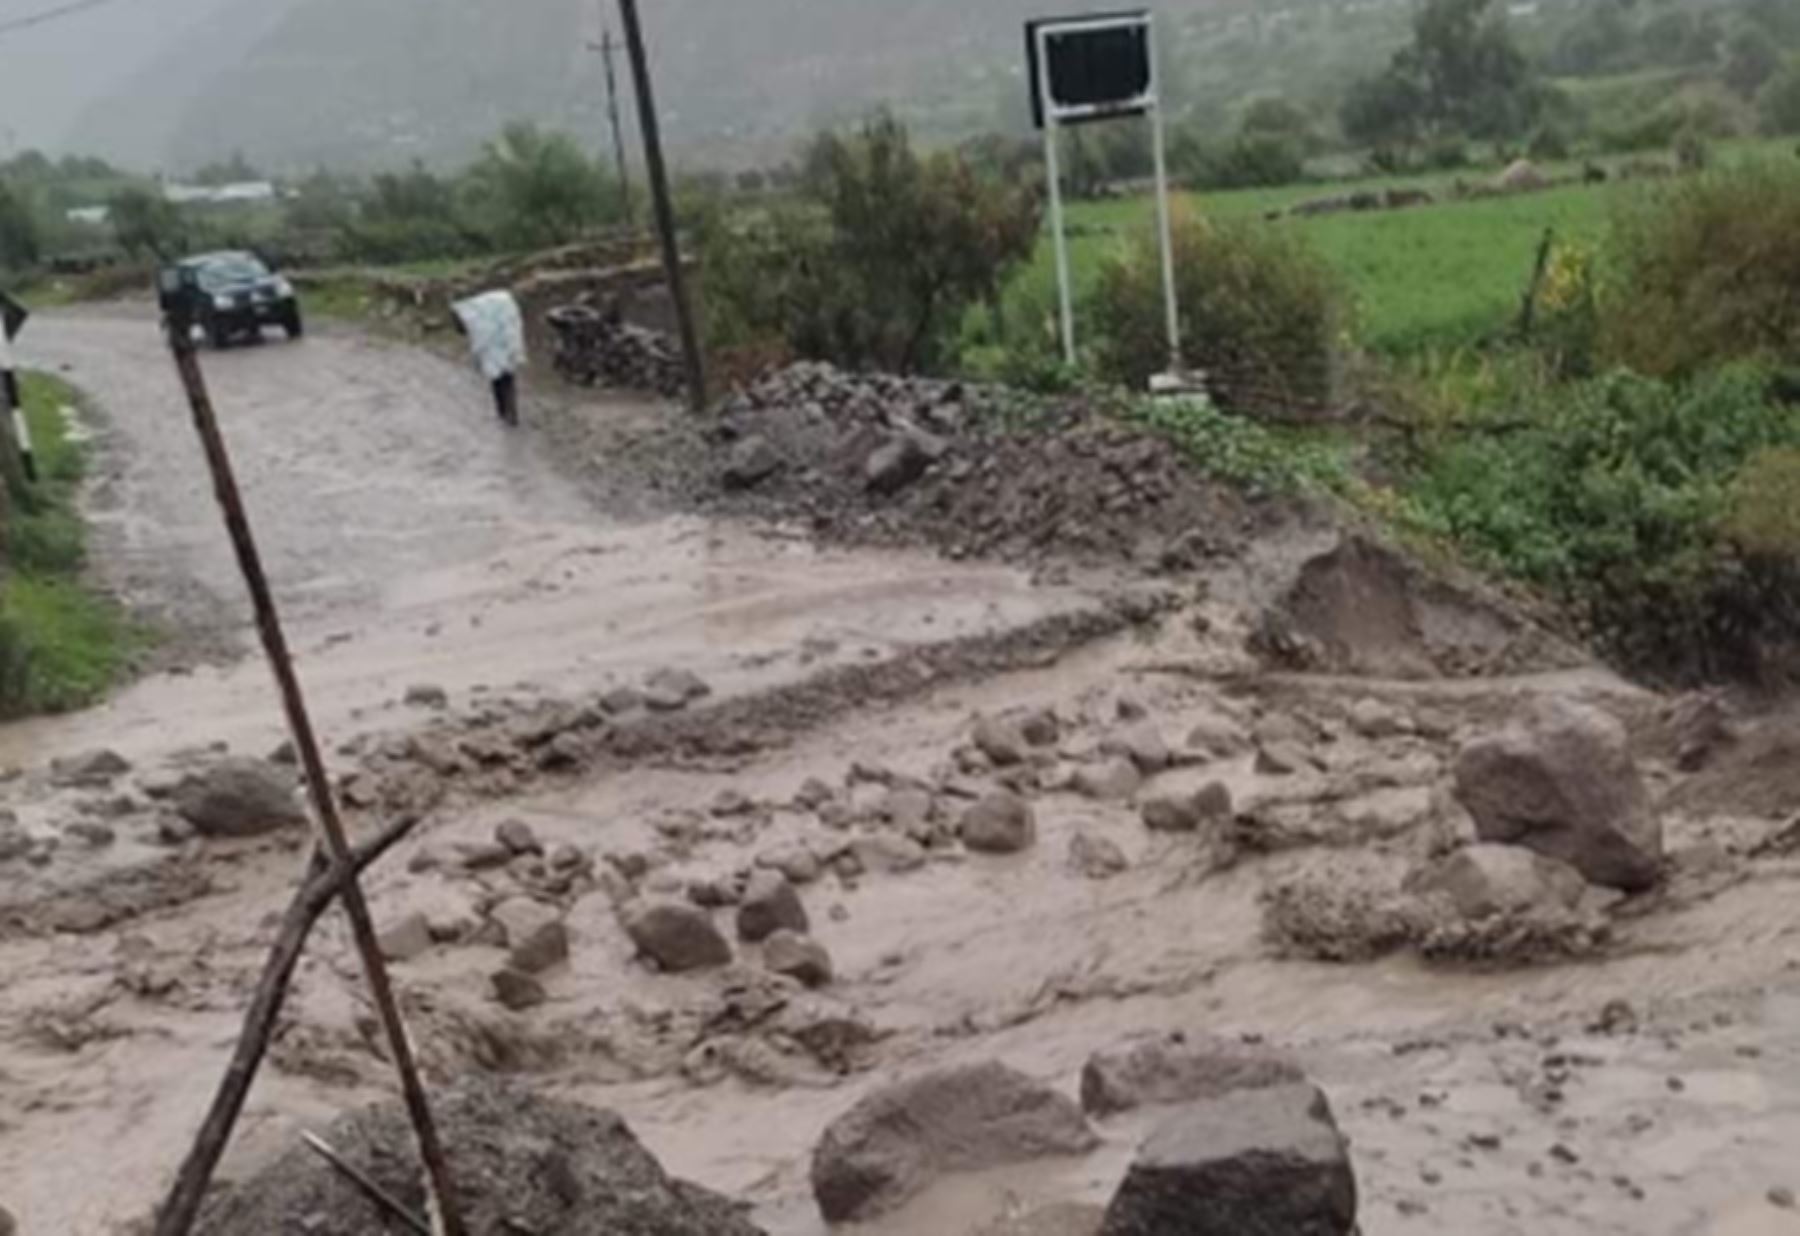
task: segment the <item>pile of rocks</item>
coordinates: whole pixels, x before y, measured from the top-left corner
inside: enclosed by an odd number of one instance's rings
[[[545,316],[555,335],[554,367],[561,376],[578,385],[653,392],[668,398],[678,398],[685,388],[682,362],[675,342],[662,333],[626,323],[605,310],[578,304],[553,309]]]
[[[1110,419],[1079,400],[1029,406],[1029,429],[1017,423],[1028,407],[1007,391],[961,383],[845,373],[828,365],[807,363],[770,373],[720,405],[709,486],[694,496],[701,508],[804,523],[820,536],[852,543],[927,546],[952,558],[985,557],[1034,562],[1051,557],[1137,562],[1151,569],[1183,569],[1234,545],[1248,526],[1249,509],[1240,495],[1202,479],[1169,441]]]

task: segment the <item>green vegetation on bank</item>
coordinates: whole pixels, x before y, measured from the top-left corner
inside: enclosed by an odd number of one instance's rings
[[[76,503],[84,466],[84,445],[73,436],[61,410],[75,404],[73,391],[52,377],[26,373],[21,386],[39,467],[39,482],[28,486],[9,476],[0,500],[0,717],[73,709],[96,701],[125,671],[135,636],[116,604],[93,591],[83,579],[86,534]]]

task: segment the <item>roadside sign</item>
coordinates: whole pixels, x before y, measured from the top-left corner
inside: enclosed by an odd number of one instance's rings
[[[0,290],[0,324],[3,328],[7,342],[16,338],[29,316],[29,311],[15,299],[3,290]]]
[[[1026,24],[1034,125],[1042,129],[1052,113],[1060,123],[1076,123],[1119,116],[1145,114],[1154,104],[1154,67],[1152,58],[1150,13],[1141,11],[1062,19],[1042,19]]]
[[[1158,95],[1156,44],[1152,13],[1142,11],[1034,20],[1025,25],[1034,120],[1044,133],[1059,292],[1061,331],[1065,361],[1073,367],[1077,361],[1071,274],[1062,196],[1058,130],[1063,126],[1148,115],[1152,128],[1169,365],[1166,376],[1173,384],[1182,369],[1178,307],[1175,286],[1164,128]]]

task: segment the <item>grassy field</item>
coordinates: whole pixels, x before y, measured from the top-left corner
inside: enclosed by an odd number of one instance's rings
[[[116,605],[97,594],[84,583],[85,529],[75,503],[85,467],[84,446],[71,435],[62,408],[75,406],[74,392],[54,378],[28,373],[21,383],[41,477],[24,502],[17,503],[5,537],[4,583],[0,583],[0,716],[66,710],[93,702],[124,673],[136,636]]]
[[[1389,353],[1476,342],[1504,328],[1518,310],[1545,230],[1552,227],[1560,240],[1593,245],[1604,239],[1612,202],[1653,182],[1617,182],[1490,199],[1451,201],[1399,211],[1351,213],[1270,222],[1270,226],[1299,229],[1346,281],[1357,307],[1358,338],[1368,347]],[[1127,242],[1136,229],[1152,227],[1154,210],[1147,197],[1115,201],[1072,203],[1069,209],[1071,260],[1078,294],[1091,283],[1103,259]],[[1458,173],[1203,194],[1181,194],[1178,207],[1220,217],[1261,217],[1308,199],[1404,185],[1442,191]],[[1019,318],[1049,312],[1054,305],[1054,253],[1047,234],[1031,267],[1019,276],[1009,294]],[[1785,144],[1740,143],[1721,149],[1721,157],[1734,159],[1786,153]],[[1472,184],[1492,177],[1492,171],[1459,173]],[[1551,174],[1566,174],[1569,165],[1551,166]]]

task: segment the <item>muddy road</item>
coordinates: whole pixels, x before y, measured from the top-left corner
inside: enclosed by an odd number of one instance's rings
[[[382,928],[415,927],[396,969],[416,1044],[436,1084],[485,1073],[621,1111],[667,1168],[743,1201],[772,1236],[822,1236],[808,1162],[823,1127],[871,1089],[937,1066],[999,1059],[1071,1094],[1087,1056],[1142,1033],[1211,1033],[1290,1053],[1325,1088],[1352,1147],[1365,1236],[1792,1236],[1800,1121],[1800,832],[1782,816],[1800,785],[1782,760],[1800,721],[1748,722],[1693,765],[1661,736],[1669,703],[1594,666],[1522,665],[1486,679],[1277,672],[1255,651],[1268,599],[1244,584],[1319,552],[1318,527],[1177,573],[1052,571],[822,546],[797,527],[609,506],[568,443],[608,441],[608,418],[642,424],[678,414],[647,403],[592,402],[581,426],[502,432],[475,377],[439,358],[350,333],[205,358],[353,821],[364,831],[403,809],[424,821],[368,882]],[[243,655],[246,612],[172,377],[142,317],[86,312],[34,322],[28,363],[61,368],[97,403],[99,568],[127,597],[182,626],[175,665],[86,714],[0,728],[0,801],[30,845],[0,868],[0,1201],[28,1235],[112,1236],[152,1206],[209,1098],[302,851],[299,835],[203,840],[172,818],[169,783],[226,751],[261,756],[282,737],[261,664]],[[1635,899],[1588,888],[1580,937],[1510,937],[1479,957],[1399,945],[1332,964],[1272,931],[1272,891],[1308,887],[1348,939],[1401,877],[1469,843],[1473,826],[1453,795],[1458,750],[1544,699],[1581,701],[1624,724],[1667,835],[1663,884]],[[343,925],[328,917],[314,940],[224,1172],[235,1183],[389,1084]],[[873,1236],[972,1236],[1044,1204],[1104,1205],[1147,1128],[1147,1116],[1101,1119],[1096,1153],[949,1179],[865,1230]],[[1382,664],[1425,665],[1407,579],[1371,590],[1357,554],[1333,556],[1307,595]],[[754,871],[790,877],[834,973],[817,991],[771,974],[768,947],[737,938],[730,904]],[[729,938],[732,965],[677,975],[647,965],[620,912],[642,898],[705,906]],[[561,923],[570,949],[524,1006],[503,1004],[494,983],[521,900]],[[1004,785],[1033,805],[1033,835],[1010,854],[966,846],[968,806]],[[1182,833],[1150,826],[1145,803],[1215,785],[1235,804],[1228,817]],[[1051,716],[1054,736],[1013,762],[976,741],[980,718]],[[697,674],[711,692],[659,712],[613,697],[667,668]],[[59,784],[50,760],[102,746],[131,763],[94,785]]]

